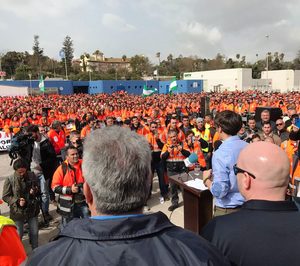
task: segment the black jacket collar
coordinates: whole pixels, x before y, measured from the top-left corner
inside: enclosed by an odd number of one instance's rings
[[[85,219],[74,219],[70,222],[67,225],[58,238],[63,237],[67,237],[79,239],[94,240],[105,240],[128,239],[132,239],[149,235],[175,226],[169,221],[166,215],[161,212],[157,212],[157,213],[146,215],[139,217],[130,217],[117,219],[107,220],[99,220],[87,218]]]
[[[298,209],[293,201],[277,201],[257,200],[249,200],[243,204],[242,209],[253,210],[272,211],[298,211]]]

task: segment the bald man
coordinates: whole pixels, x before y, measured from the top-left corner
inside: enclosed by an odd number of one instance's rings
[[[241,151],[237,163],[234,168],[237,178],[239,190],[246,201],[239,212],[215,218],[203,229],[202,235],[216,246],[230,261],[234,265],[256,266],[263,265],[300,265],[300,253],[294,249],[300,246],[300,214],[294,202],[289,201],[285,201],[286,191],[289,179],[289,160],[285,153],[277,146],[273,144],[265,142],[257,142],[249,145]]]

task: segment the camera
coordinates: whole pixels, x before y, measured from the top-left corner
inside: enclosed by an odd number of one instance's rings
[[[73,196],[74,202],[78,204],[85,202],[85,197],[83,193],[83,183],[79,183],[75,185],[78,187],[78,193],[75,193]]]
[[[9,157],[13,160],[15,160],[18,156],[18,155],[22,158],[27,158],[28,156],[29,151],[35,140],[34,139],[31,133],[25,134],[22,132],[20,132],[13,137],[11,141],[11,145],[8,150],[9,152]]]

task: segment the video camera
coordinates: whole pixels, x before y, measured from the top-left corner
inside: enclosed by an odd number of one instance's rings
[[[33,144],[35,140],[34,139],[30,133],[18,132],[11,140],[11,145],[8,150],[9,152],[9,157],[12,159],[11,162],[12,165],[13,160],[17,159],[19,155],[19,157],[26,159],[30,161],[31,159],[31,147]]]

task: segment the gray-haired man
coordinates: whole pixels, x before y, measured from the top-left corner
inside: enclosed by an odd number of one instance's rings
[[[72,220],[65,228],[59,236],[57,240],[42,247],[35,252],[29,260],[29,265],[118,265],[224,265],[225,258],[212,246],[208,242],[196,235],[172,224],[163,213],[143,214],[143,207],[149,193],[151,172],[151,154],[149,146],[145,138],[127,129],[118,127],[109,127],[92,132],[87,138],[84,144],[83,173],[86,181],[84,188],[86,199],[92,214],[91,218]]]

